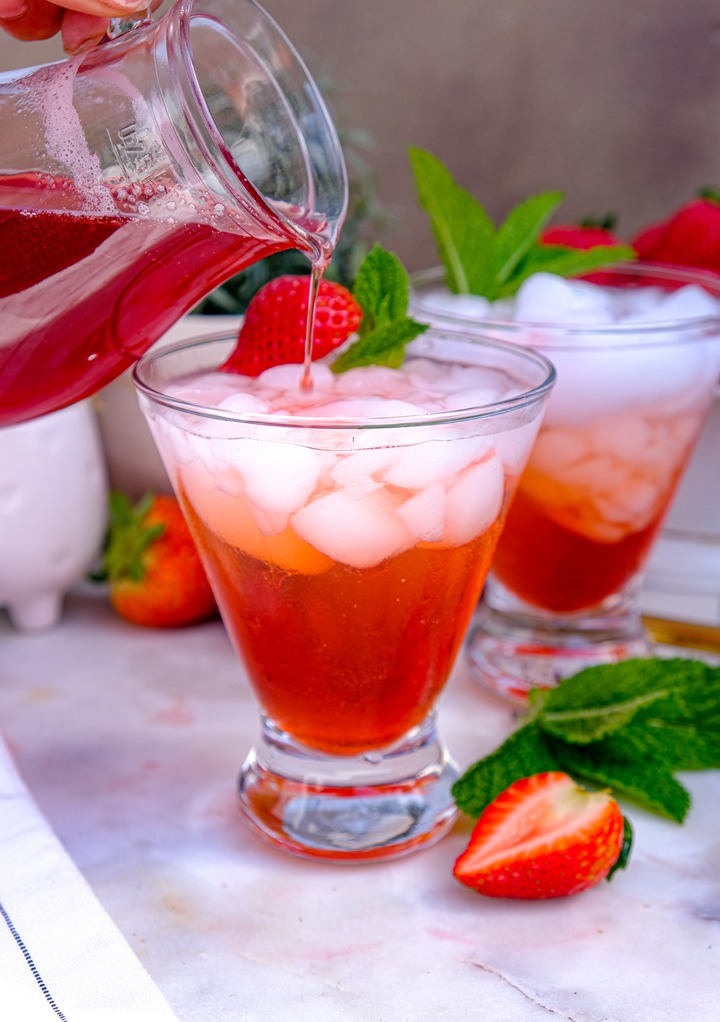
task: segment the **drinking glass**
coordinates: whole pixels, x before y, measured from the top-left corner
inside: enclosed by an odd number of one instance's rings
[[[413,311],[418,318],[520,343],[546,354],[556,366],[558,378],[534,449],[516,493],[478,611],[476,625],[467,645],[471,669],[476,679],[495,694],[523,701],[531,688],[548,686],[588,665],[611,662],[651,653],[637,601],[645,567],[675,490],[711,406],[717,387],[720,353],[720,279],[710,274],[654,265],[628,264],[593,275],[592,280],[618,303],[646,301],[647,307],[632,318],[596,326],[583,323],[583,310],[575,307],[576,321],[522,322],[512,318],[511,304],[506,319],[494,319],[467,295],[448,300],[439,271],[418,275],[414,280]]]
[[[223,363],[236,341],[216,338],[154,350],[140,360],[134,375],[140,402],[203,559],[226,626],[261,708],[261,733],[239,776],[239,806],[255,831],[270,842],[298,855],[351,861],[396,856],[441,837],[456,816],[450,789],[458,772],[436,730],[435,708],[476,606],[511,495],[534,440],[555,372],[543,355],[506,345],[432,333],[416,340],[401,370],[373,366],[334,375],[327,366],[313,362],[311,394],[300,386],[302,365],[273,367],[256,380],[214,370]]]

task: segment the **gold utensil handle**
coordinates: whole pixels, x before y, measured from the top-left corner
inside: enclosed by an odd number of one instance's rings
[[[651,616],[644,616],[642,621],[655,642],[666,645],[693,648],[708,652],[720,654],[720,626],[704,625]]]

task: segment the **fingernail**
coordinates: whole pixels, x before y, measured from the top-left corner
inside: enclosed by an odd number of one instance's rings
[[[104,36],[95,36],[70,44],[64,43],[64,51],[70,55],[74,55],[87,52],[92,49],[103,40]]]
[[[129,13],[141,14],[147,11],[149,6],[149,3],[142,0],[112,0],[112,6],[116,6],[118,10]]]
[[[28,10],[28,5],[27,0],[4,0],[0,5],[0,20],[15,20],[25,15]]]

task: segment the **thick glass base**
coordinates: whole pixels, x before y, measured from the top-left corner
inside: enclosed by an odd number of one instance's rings
[[[578,615],[565,619],[536,615],[529,610],[493,607],[486,595],[481,602],[466,647],[471,676],[491,693],[518,704],[525,704],[530,689],[552,687],[562,679],[590,666],[613,663],[630,658],[649,656],[651,651],[639,613],[631,604],[608,611]]]
[[[351,757],[326,756],[295,743],[269,721],[264,719],[261,738],[242,766],[238,785],[240,808],[255,832],[263,839],[297,856],[353,863],[394,858],[435,842],[447,832],[458,814],[450,789],[460,773],[436,735],[434,719],[430,718],[395,747]]]

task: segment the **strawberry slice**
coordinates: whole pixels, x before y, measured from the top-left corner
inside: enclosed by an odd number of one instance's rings
[[[453,872],[459,881],[487,896],[522,899],[543,899],[574,894],[596,885],[616,868],[624,867],[629,849],[629,830],[617,804],[605,791],[590,792],[579,786],[564,772],[545,772],[518,780],[496,798],[482,813],[465,851],[457,860]]]
[[[227,371],[256,377],[274,365],[303,363],[304,356],[310,277],[285,275],[271,280],[258,291],[249,303],[239,335],[237,347],[222,368]],[[362,309],[350,292],[340,284],[323,279],[319,284],[313,340],[313,359],[321,358],[341,345],[358,329],[362,318]]]

